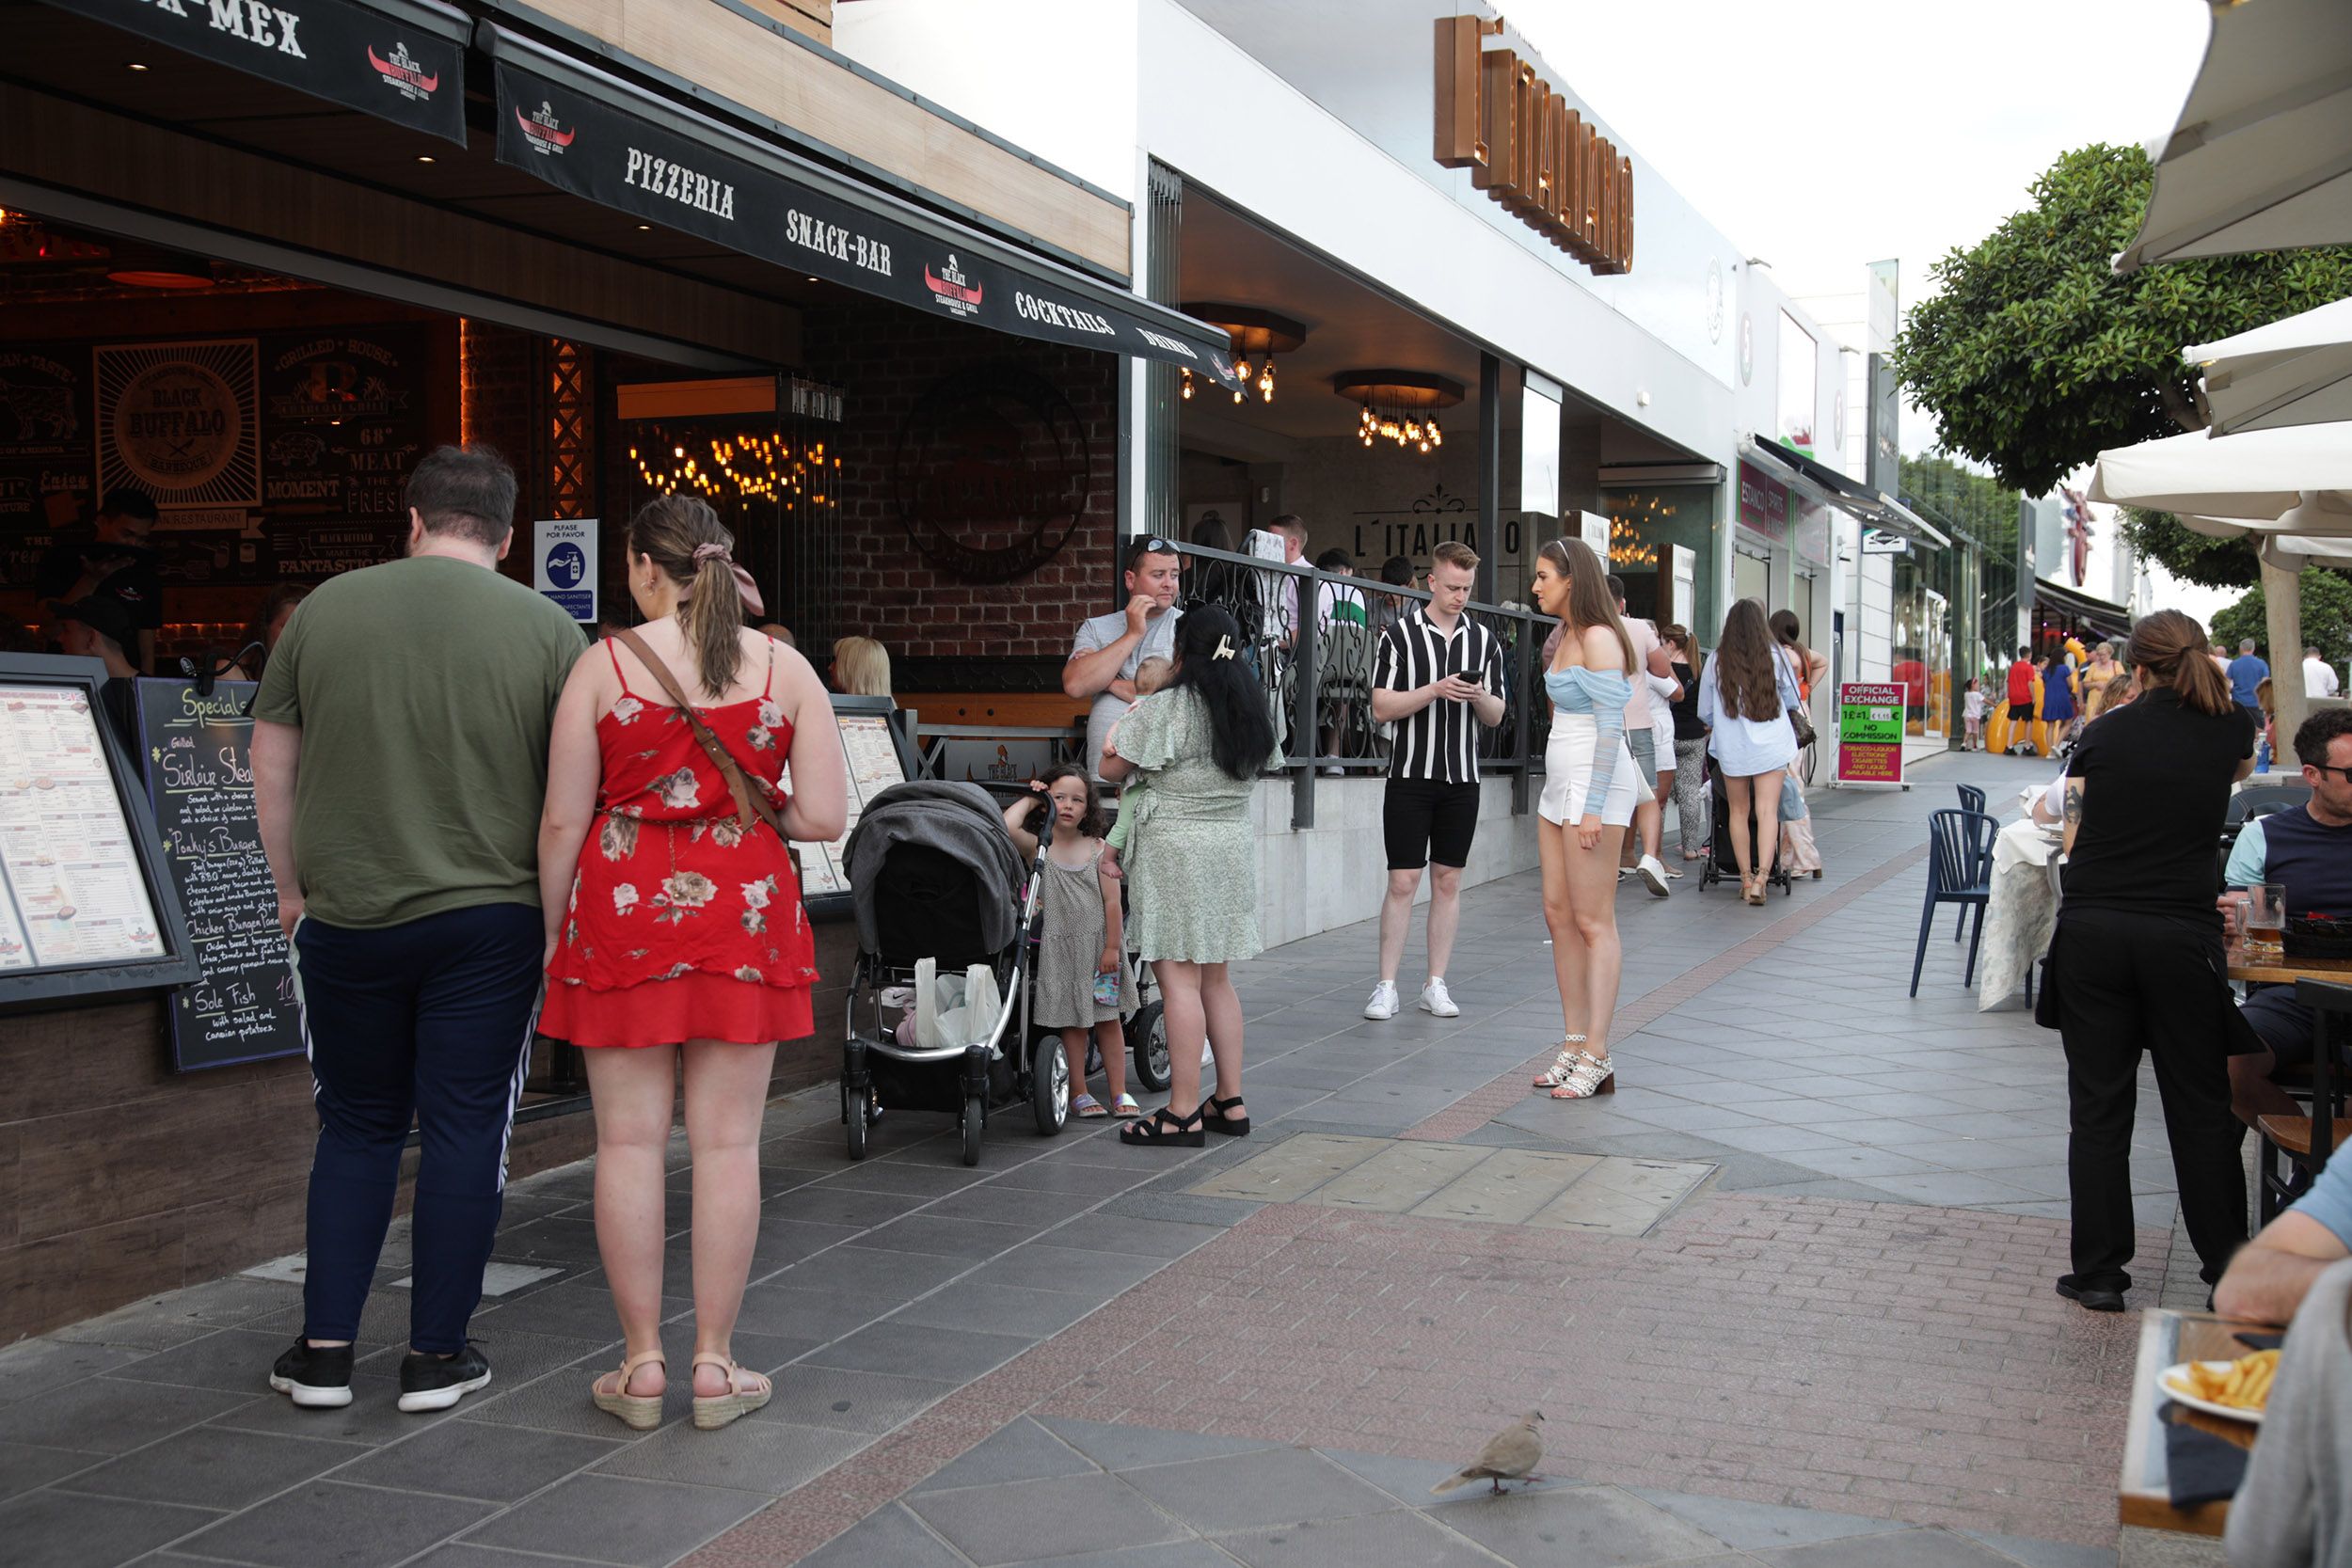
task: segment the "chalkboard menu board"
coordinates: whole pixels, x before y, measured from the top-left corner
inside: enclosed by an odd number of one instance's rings
[[[426,443],[423,381],[426,335],[421,326],[383,326],[316,334],[264,337],[261,366],[264,493],[271,552],[278,580],[309,583],[400,556],[406,531],[401,488]]]
[[[136,725],[148,792],[164,841],[167,871],[179,893],[202,979],[177,991],[169,1012],[176,1064],[183,1071],[297,1053],[304,1048],[287,945],[278,925],[275,890],[262,848],[254,801],[250,752],[253,721],[246,712],[256,683],[222,680],[206,695],[186,681],[145,679],[138,682]]]

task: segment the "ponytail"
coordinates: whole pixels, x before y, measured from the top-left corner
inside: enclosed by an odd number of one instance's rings
[[[748,574],[732,562],[733,538],[706,501],[691,496],[668,495],[649,501],[634,515],[628,531],[627,548],[634,555],[648,556],[681,590],[676,618],[684,643],[693,650],[706,694],[716,703],[733,684],[743,659],[740,637],[746,605],[756,613],[761,607]]]
[[[2147,669],[2155,685],[2169,686],[2176,691],[2185,706],[2213,715],[2228,714],[2234,706],[2229,679],[2215,663],[2205,631],[2194,619],[2177,610],[2160,610],[2135,623],[2126,657],[2131,665]]]
[[[742,624],[741,602],[734,581],[731,562],[723,552],[707,554],[697,562],[690,592],[675,611],[682,639],[694,652],[706,694],[715,703],[731,688],[742,659],[740,634]]]

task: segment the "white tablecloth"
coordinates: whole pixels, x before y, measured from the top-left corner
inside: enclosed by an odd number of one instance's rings
[[[2009,1000],[2025,982],[2033,965],[2046,951],[2055,927],[2058,901],[2050,868],[2060,848],[2058,835],[2027,818],[2010,824],[1996,834],[1989,899],[1979,962],[1979,1010],[1988,1010]]]

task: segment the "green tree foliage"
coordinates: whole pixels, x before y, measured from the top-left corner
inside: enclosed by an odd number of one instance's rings
[[[2247,538],[2215,539],[2190,531],[2172,514],[2128,507],[2123,509],[2122,535],[2143,560],[2155,561],[2183,580],[2212,588],[2249,587],[2260,580],[2256,545]]]
[[[2300,574],[2300,612],[2304,642],[2317,647],[2325,659],[2340,668],[2352,653],[2352,583],[2340,572],[2311,567]],[[2299,667],[2302,650],[2272,650],[2267,626],[2265,595],[2258,587],[2214,615],[2209,626],[2214,647],[2233,653],[2240,640],[2251,637],[2257,643],[2275,671]]]
[[[2210,341],[2352,294],[2352,247],[2328,247],[2161,263],[2116,277],[2109,261],[2136,236],[2153,182],[2153,167],[2143,150],[2098,144],[2064,154],[2029,187],[2032,202],[1972,248],[1954,250],[1930,271],[1941,292],[1912,309],[1892,364],[1916,402],[1936,415],[1947,448],[1987,466],[2003,483],[2039,497],[2105,449],[2203,428],[2208,421],[2196,372],[2181,358],[2183,345]]]
[[[1969,469],[1941,452],[1920,457],[1899,458],[1900,495],[1907,504],[1919,505],[1958,524],[1983,546],[1987,558],[2008,562],[2015,558],[2021,499],[2019,492],[1991,477]]]

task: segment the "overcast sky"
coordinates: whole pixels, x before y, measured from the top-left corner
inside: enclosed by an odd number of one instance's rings
[[[1749,255],[1770,262],[1780,285],[1796,295],[1856,291],[1868,261],[1897,258],[1905,306],[1930,293],[1929,267],[1955,247],[1971,245],[2027,202],[2026,185],[2062,151],[2092,142],[2143,143],[2169,133],[2201,60],[2208,26],[2205,0],[1497,0],[1507,17],[1610,127]],[[2202,617],[2234,596],[2184,586],[2180,597],[2157,596]],[[1925,418],[1907,408],[1901,444],[1915,453],[1933,444]],[[2090,580],[2094,592],[2107,579],[2103,549],[2093,551]]]

